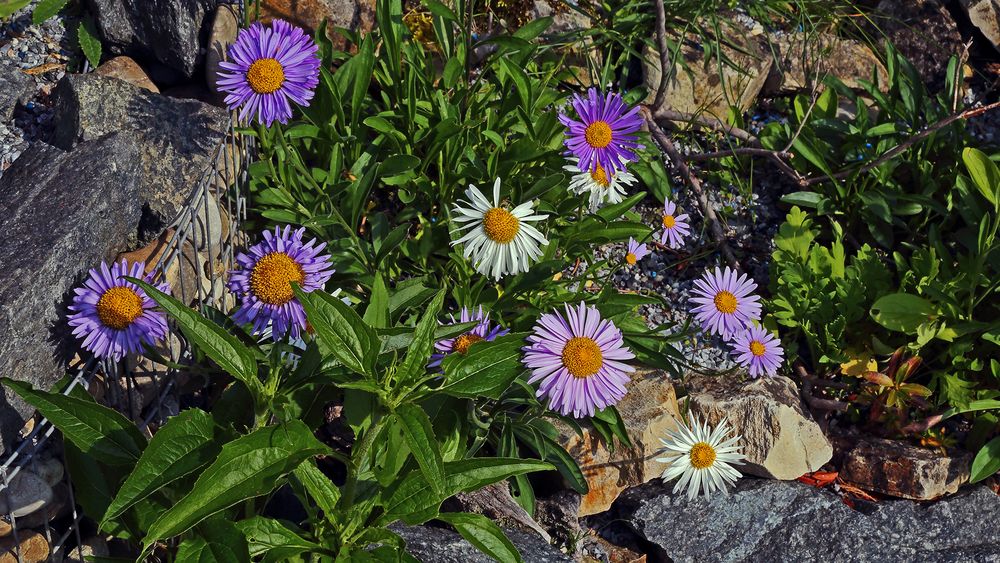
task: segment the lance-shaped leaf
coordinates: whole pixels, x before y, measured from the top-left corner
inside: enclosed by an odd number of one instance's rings
[[[236,527],[244,534],[249,546],[250,556],[255,558],[263,555],[262,561],[268,563],[282,561],[287,561],[301,553],[320,550],[321,546],[302,537],[299,531],[293,530],[293,525],[274,519],[257,516],[236,523]]]
[[[375,333],[353,309],[336,298],[322,291],[304,292],[298,286],[294,286],[295,294],[304,308],[308,321],[315,331],[321,350],[324,354],[333,356],[346,367],[358,373],[369,375],[373,375],[372,357],[377,354],[380,342]]]
[[[520,374],[525,369],[521,362],[522,350],[525,342],[523,333],[502,336],[491,342],[479,342],[471,346],[466,354],[451,354],[444,359],[442,367],[446,377],[442,391],[453,396],[471,398],[487,397],[497,399]]]
[[[498,526],[488,518],[480,514],[464,513],[441,513],[436,518],[450,524],[468,541],[481,551],[499,561],[520,563],[522,559],[517,549]]]
[[[410,403],[406,403],[396,408],[394,414],[402,427],[405,440],[425,477],[432,488],[440,494],[445,486],[445,479],[443,459],[428,416],[421,407]]]

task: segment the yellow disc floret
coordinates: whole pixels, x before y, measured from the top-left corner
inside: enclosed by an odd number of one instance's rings
[[[673,215],[664,214],[662,219],[662,223],[665,228],[669,229],[674,228],[676,224],[676,220]]]
[[[586,127],[584,134],[587,144],[593,148],[604,148],[611,144],[612,138],[612,129],[608,123],[604,121],[595,121]]]
[[[472,333],[467,333],[456,338],[451,349],[454,351],[464,355],[468,352],[469,347],[474,344],[483,340],[483,337]]]
[[[637,262],[637,258],[635,254],[631,252],[628,252],[625,257],[626,262],[631,266],[634,266]]]
[[[519,220],[508,210],[499,207],[495,207],[488,210],[485,214],[483,220],[483,227],[486,234],[492,241],[502,244],[507,244],[514,240],[519,230]]]
[[[285,80],[285,74],[282,65],[276,60],[272,58],[263,58],[253,62],[247,72],[246,77],[248,84],[253,91],[259,94],[270,94],[276,92],[283,84]]]
[[[571,375],[581,378],[589,377],[597,373],[603,364],[603,355],[599,346],[593,339],[586,337],[574,337],[566,343],[562,352],[562,362]]]
[[[282,252],[272,252],[259,259],[251,271],[249,283],[251,292],[262,302],[271,305],[283,305],[294,298],[291,282],[295,282],[301,285],[305,279],[305,274],[301,266],[289,256]]]
[[[750,352],[755,356],[763,356],[766,351],[765,345],[759,341],[753,339],[749,345]]]
[[[593,181],[602,187],[607,188],[610,184],[610,179],[604,168],[598,163],[590,174]]]
[[[737,308],[737,299],[734,294],[728,291],[719,291],[714,298],[714,303],[718,311],[724,314],[731,314],[735,312]]]
[[[716,458],[716,451],[711,445],[705,442],[698,442],[692,446],[690,453],[690,462],[693,467],[697,469],[705,469],[712,466]]]
[[[132,324],[143,313],[142,300],[135,291],[127,287],[112,287],[102,294],[96,305],[97,314],[101,322],[107,327],[118,330],[123,330]]]

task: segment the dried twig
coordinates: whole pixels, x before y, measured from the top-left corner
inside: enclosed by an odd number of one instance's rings
[[[670,64],[669,50],[666,35],[666,22],[665,9],[663,0],[656,0],[656,9],[657,45],[659,53],[661,75],[654,99],[653,107],[658,108],[662,105],[666,94],[667,86],[667,80]]]
[[[810,375],[801,361],[795,361],[794,368],[796,373],[802,381],[802,395],[807,404],[813,409],[821,411],[827,411],[844,412],[848,409],[849,404],[838,400],[816,397],[813,393],[813,386],[818,384],[818,380],[814,377]]]
[[[728,265],[734,269],[739,269],[739,264],[729,246],[718,217],[708,199],[697,177],[693,175],[682,157],[669,138],[653,120],[649,113],[644,109],[644,115],[650,130],[654,138],[664,151],[694,192],[712,237],[719,247]]]

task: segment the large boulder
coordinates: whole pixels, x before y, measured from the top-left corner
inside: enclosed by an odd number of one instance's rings
[[[375,24],[375,0],[262,0],[260,8],[261,21],[268,22],[275,18],[286,20],[311,32],[319,28],[323,21],[327,22],[326,34],[333,42],[335,49],[345,49],[348,45],[346,39],[335,30],[336,27],[344,28],[364,34],[370,32]]]
[[[420,561],[439,563],[494,563],[494,559],[484,554],[457,533],[447,529],[427,526],[408,526],[396,524],[390,528],[406,541],[406,551]],[[574,560],[546,542],[538,534],[511,529],[504,529],[505,533],[520,553],[525,563],[570,563]]]
[[[668,431],[676,429],[681,418],[674,389],[668,374],[661,370],[635,372],[627,388],[627,394],[617,407],[632,443],[632,448],[619,444],[612,450],[601,436],[588,426],[584,426],[582,436],[564,424],[560,428],[560,442],[579,464],[589,487],[589,492],[581,498],[578,516],[586,516],[606,511],[624,490],[659,477],[666,467],[655,459],[662,446],[660,440]]]
[[[663,560],[679,562],[712,561],[795,561],[853,562],[918,561],[925,562],[1000,561],[1000,539],[995,532],[1000,526],[1000,497],[983,485],[932,504],[921,504],[902,499],[869,504],[864,512],[851,509],[834,493],[797,482],[745,479],[740,481],[730,495],[688,500],[685,493],[672,494],[668,485],[653,483],[628,491],[616,506],[618,517],[628,522],[644,538],[659,548]]]
[[[206,16],[213,13],[217,0],[88,0],[89,9],[95,14],[98,28],[103,44],[113,54],[128,55],[142,62],[156,61],[188,78],[192,77],[202,60],[201,47],[207,37],[207,26],[211,23]]]
[[[139,234],[140,243],[146,244],[153,240],[174,221],[201,179],[214,165],[214,157],[226,134],[227,114],[225,110],[198,101],[177,99],[155,94],[120,80],[93,75],[68,75],[61,80],[56,89],[54,144],[67,149],[77,142],[96,139],[116,130],[125,134],[139,145],[142,176],[140,191],[144,212]]]
[[[956,23],[942,0],[881,0],[872,14],[873,23],[870,30],[872,37],[884,37],[906,58],[912,63],[923,80],[932,91],[943,89],[949,58],[963,51],[963,39]]]
[[[15,108],[18,104],[26,102],[33,94],[35,90],[35,82],[32,77],[24,73],[15,65],[0,57],[0,121],[10,121]]]
[[[901,441],[878,439],[862,439],[845,453],[840,469],[840,478],[863,489],[897,497],[919,500],[935,499],[956,492],[962,484],[969,481],[972,457],[969,453],[950,455],[933,449],[923,448]]]
[[[996,49],[1000,50],[1000,0],[962,0],[961,5],[966,12],[971,22]]]
[[[105,138],[81,143],[70,153],[45,144],[32,145],[0,179],[0,232],[8,234],[0,248],[0,357],[0,373],[48,390],[62,375],[77,346],[65,322],[66,308],[72,297],[71,289],[79,283],[90,269],[103,260],[109,260],[135,242],[135,235],[141,214],[139,192],[142,178],[140,148],[123,135],[112,135]],[[16,438],[25,418],[35,410],[6,388],[0,391],[0,438],[6,448]]]
[[[769,40],[777,58],[777,64],[773,66],[763,89],[765,95],[781,95],[810,90],[816,85],[821,85],[827,76],[838,77],[848,88],[861,89],[860,80],[871,81],[876,75],[881,91],[887,91],[887,72],[884,66],[867,45],[857,41],[841,38],[831,34],[798,32],[771,34]]]
[[[804,407],[795,384],[786,377],[767,377],[746,381],[731,377],[703,377],[692,377],[688,383],[690,412],[714,425],[724,418],[728,419],[735,433],[742,437],[740,444],[746,460],[739,468],[742,472],[763,477],[786,480],[795,479],[808,472],[818,470],[833,457],[833,447],[819,426]]]

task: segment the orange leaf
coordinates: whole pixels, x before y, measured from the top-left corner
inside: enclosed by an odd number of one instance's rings
[[[830,484],[836,480],[839,472],[816,471],[815,472],[807,473],[797,478],[797,480],[806,484],[816,487],[824,487]]]
[[[838,479],[838,484],[841,490],[847,494],[853,497],[872,502],[878,502],[878,500],[866,491]]]

